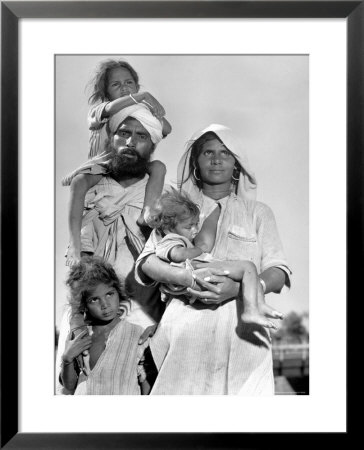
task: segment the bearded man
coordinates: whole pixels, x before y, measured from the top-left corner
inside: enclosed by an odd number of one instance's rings
[[[80,184],[88,191],[85,200],[81,231],[81,255],[90,254],[101,257],[112,264],[120,279],[124,293],[130,298],[131,304],[128,321],[138,324],[144,328],[159,321],[165,307],[160,300],[159,290],[154,287],[147,289],[136,282],[134,276],[134,263],[144,246],[146,238],[137,223],[143,206],[146,186],[148,179],[147,166],[158,142],[162,139],[162,124],[142,105],[133,105],[112,116],[109,121],[110,139],[106,163],[100,160],[101,164],[97,165],[88,163],[72,174],[71,195]],[[56,375],[59,371],[60,360],[69,331],[77,327],[77,317],[70,320],[69,314],[65,314],[60,329],[56,366]],[[57,393],[66,393],[59,383],[57,377]],[[95,185],[95,177],[89,175],[99,175],[98,181]]]
[[[143,249],[145,242],[145,235],[137,224],[143,205],[146,185],[148,180],[147,166],[158,142],[162,139],[162,124],[142,105],[134,105],[122,110],[110,118],[108,126],[110,138],[107,161],[104,165],[85,168],[73,180],[71,186],[71,195],[82,183],[84,191],[88,191],[85,200],[81,231],[81,255],[90,254],[101,257],[113,265],[122,283],[123,288],[132,301],[129,320],[145,327],[159,320],[162,311],[156,295],[151,298],[155,291],[142,289],[134,280],[133,270],[134,262]],[[95,185],[95,176],[99,173],[98,181]]]

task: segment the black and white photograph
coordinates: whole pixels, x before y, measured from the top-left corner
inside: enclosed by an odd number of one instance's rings
[[[348,357],[348,303],[359,288],[362,264],[356,262],[362,234],[362,194],[363,2],[321,1],[151,1],[20,2],[9,0],[1,4],[1,135],[2,286],[1,319],[1,446],[19,448],[187,448],[224,448],[259,447],[276,439],[283,448],[333,433],[335,439],[348,433]]]
[[[309,395],[309,55],[303,54],[56,54],[54,58],[55,162],[55,395],[233,395],[238,396]]]

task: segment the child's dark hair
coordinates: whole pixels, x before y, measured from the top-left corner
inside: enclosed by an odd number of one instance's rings
[[[130,302],[123,296],[121,289],[120,281],[113,268],[108,262],[99,257],[91,256],[87,256],[82,258],[80,262],[72,266],[69,273],[66,281],[70,294],[69,302],[71,306],[71,314],[73,315],[87,312],[87,299],[95,288],[95,287],[101,283],[108,285],[116,290],[119,296],[120,306],[121,310],[127,311]]]
[[[167,230],[172,231],[178,222],[190,217],[196,217],[200,212],[199,207],[190,199],[186,193],[180,192],[172,187],[171,190],[164,192],[161,196],[156,206],[157,214],[152,225],[153,227],[163,231]]]
[[[98,67],[95,75],[89,84],[92,90],[92,94],[89,98],[89,104],[94,104],[99,101],[103,102],[109,100],[107,96],[107,89],[108,77],[111,70],[115,68],[123,68],[128,70],[139,89],[139,77],[137,73],[133,67],[127,62],[123,60],[115,60],[109,59],[101,62]]]

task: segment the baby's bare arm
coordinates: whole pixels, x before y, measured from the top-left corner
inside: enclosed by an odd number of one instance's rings
[[[176,246],[171,249],[169,253],[169,257],[173,262],[178,263],[186,261],[186,259],[192,259],[196,257],[201,255],[203,252],[199,247],[190,248],[186,248],[182,246]]]

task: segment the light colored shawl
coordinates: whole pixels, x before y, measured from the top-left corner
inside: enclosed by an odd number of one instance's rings
[[[187,143],[187,149],[183,155],[178,165],[177,172],[177,179],[178,187],[189,194],[192,200],[201,205],[201,196],[203,195],[195,183],[193,177],[189,177],[191,150],[192,144],[199,138],[207,132],[214,132],[224,144],[232,153],[243,169],[240,173],[237,196],[244,200],[247,206],[254,204],[256,199],[256,191],[257,183],[254,175],[250,168],[247,156],[243,145],[236,137],[231,129],[225,126],[218,124],[211,124],[205,128],[196,132]]]

